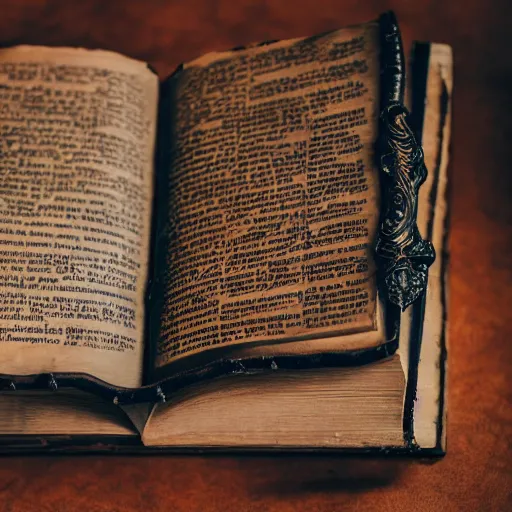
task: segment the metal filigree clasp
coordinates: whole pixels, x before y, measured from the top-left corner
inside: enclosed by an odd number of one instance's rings
[[[409,123],[409,113],[401,103],[393,103],[385,108],[381,114],[380,164],[383,193],[382,213],[376,245],[376,254],[381,274],[381,282],[384,286],[389,301],[399,306],[402,311],[415,301],[426,288],[428,279],[428,267],[435,261],[435,253],[433,245],[421,237],[417,226],[418,194],[420,185],[425,181],[427,174],[421,146],[417,142]]]

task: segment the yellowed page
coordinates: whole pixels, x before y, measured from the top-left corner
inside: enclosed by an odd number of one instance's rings
[[[390,446],[403,447],[402,408],[404,389],[404,378],[398,356],[393,356],[382,361],[358,367],[329,368],[231,376],[201,383],[177,392],[164,404],[157,404],[144,429],[142,440],[145,446],[251,448],[336,448]]]
[[[144,297],[147,269],[152,196],[152,171],[158,87],[157,77],[142,63],[108,52],[61,48],[18,47],[0,51],[0,116],[1,120],[0,203],[0,374],[35,374],[43,372],[85,372],[118,386],[138,386],[141,382],[144,318]]]
[[[137,431],[123,411],[113,404],[97,397],[77,390],[67,389],[61,389],[55,392],[47,390],[17,391],[0,392],[0,446],[3,436],[22,438],[25,436],[42,436],[41,447],[45,444],[44,436],[137,436]],[[38,446],[33,437],[32,442]]]
[[[174,81],[171,169],[168,229],[170,234],[157,365],[162,366],[181,357],[211,349],[255,342],[308,340],[331,336],[378,331],[375,276],[371,248],[378,219],[378,172],[373,163],[373,147],[377,131],[378,99],[378,25],[370,24],[309,39],[298,39],[232,52],[207,55],[187,65]],[[357,348],[376,343],[375,336],[359,339]],[[339,348],[343,348],[344,337],[339,337]]]

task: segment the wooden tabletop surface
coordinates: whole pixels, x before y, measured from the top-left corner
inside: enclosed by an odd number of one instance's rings
[[[512,2],[508,0],[375,0],[366,2],[359,0],[190,0],[88,1],[0,0],[0,43],[8,45],[21,43],[97,47],[114,50],[150,62],[164,78],[180,63],[212,49],[226,49],[249,42],[306,35],[373,19],[383,10],[395,9],[407,44],[413,39],[452,44],[455,58],[455,86],[451,173],[452,205],[451,244],[448,456],[438,462],[329,456],[155,456],[11,457],[0,459],[0,512],[53,511],[311,511],[499,511],[512,510],[511,395],[512,358],[511,231],[512,93]]]

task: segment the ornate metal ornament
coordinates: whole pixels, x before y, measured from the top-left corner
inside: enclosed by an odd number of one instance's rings
[[[422,149],[411,128],[408,110],[403,106],[404,86],[404,64],[402,44],[396,21],[391,13],[381,18],[383,62],[381,76],[382,88],[378,151],[382,185],[382,210],[376,245],[376,255],[379,266],[380,282],[389,301],[397,306],[403,311],[411,304],[426,290],[428,278],[428,267],[435,261],[435,252],[432,244],[421,237],[416,223],[417,217],[419,188],[426,178],[427,172],[424,162]]]

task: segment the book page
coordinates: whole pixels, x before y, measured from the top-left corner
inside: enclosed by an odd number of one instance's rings
[[[13,437],[17,439],[17,445],[32,440],[34,447],[45,445],[45,437],[66,436],[72,445],[72,436],[124,436],[137,437],[137,430],[123,411],[111,402],[101,399],[94,395],[77,390],[64,388],[53,392],[46,390],[18,390],[14,393],[10,391],[0,392],[0,451],[3,444],[8,444]],[[96,441],[105,443],[108,439],[103,438]]]
[[[115,385],[132,387],[141,385],[144,320],[144,299],[148,261],[153,178],[153,162],[158,86],[158,79],[144,64],[110,52],[60,48],[18,47],[0,51],[0,151],[0,374],[36,374],[44,372],[85,372]]]
[[[202,382],[174,392],[165,403],[156,404],[144,428],[142,440],[145,446],[190,447],[203,448],[221,447],[225,449],[244,448],[331,448],[404,446],[402,415],[405,384],[399,357],[395,355],[377,362],[356,367],[347,367],[291,370],[227,376]]]
[[[299,39],[206,56],[185,66],[173,79],[170,173],[168,188],[169,211],[167,229],[168,255],[165,268],[161,326],[156,365],[162,366],[181,357],[214,348],[257,342],[304,340],[377,330],[377,298],[372,246],[378,219],[378,172],[373,162],[373,145],[377,136],[379,55],[376,23],[306,39]]]

